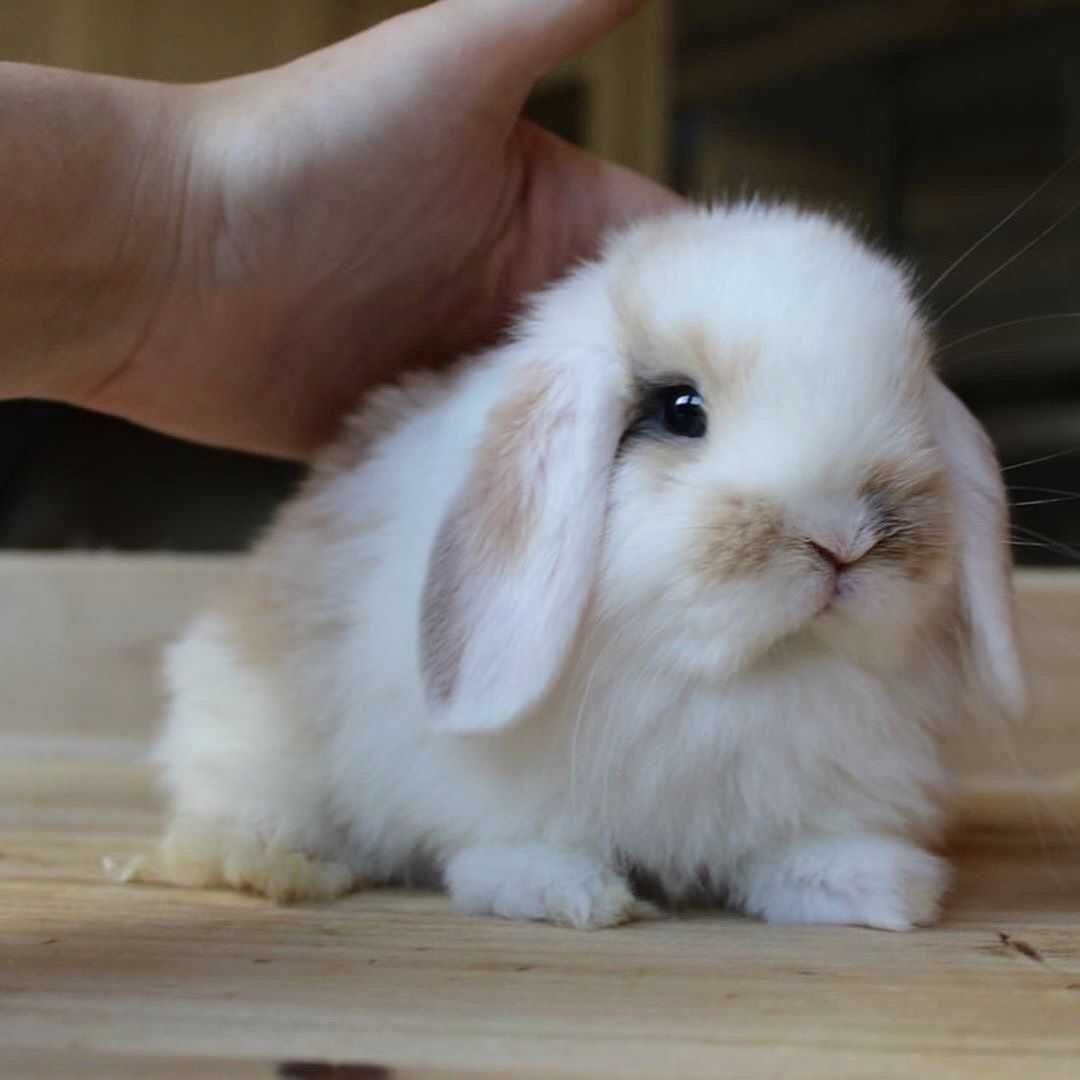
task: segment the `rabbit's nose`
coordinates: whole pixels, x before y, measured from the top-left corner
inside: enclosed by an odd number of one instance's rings
[[[807,544],[813,552],[831,566],[838,574],[857,563],[866,554],[866,550],[853,550],[839,544],[825,544],[813,539],[807,539]]]
[[[808,546],[819,556],[839,571],[850,565],[849,561],[836,551],[814,540],[807,540]]]

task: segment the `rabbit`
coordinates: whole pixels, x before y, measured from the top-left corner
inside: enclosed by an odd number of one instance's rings
[[[643,913],[632,883],[647,878],[668,905],[719,903],[771,922],[845,924],[901,931],[935,922],[951,876],[939,850],[951,788],[940,745],[950,732],[1024,709],[1025,682],[1015,636],[1003,486],[990,444],[976,421],[933,371],[931,341],[905,269],[870,248],[847,223],[788,205],[745,204],[680,210],[619,229],[597,256],[533,298],[505,341],[441,374],[415,375],[371,393],[229,584],[167,654],[168,713],[156,755],[172,813],[159,852],[164,877],[186,886],[244,888],[280,901],[333,899],[366,883],[444,886],[458,911],[592,928],[618,925]]]

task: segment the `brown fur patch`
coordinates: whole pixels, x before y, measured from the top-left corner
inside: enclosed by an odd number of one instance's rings
[[[939,469],[922,467],[908,463],[879,463],[870,470],[862,484],[863,494],[867,496],[882,495],[899,499],[945,499],[945,477]]]
[[[695,371],[708,372],[714,361],[714,355],[717,350],[716,345],[712,342],[707,328],[703,322],[692,322],[680,328],[676,335],[677,339],[682,345],[686,354],[692,361]]]
[[[703,529],[698,558],[700,572],[707,581],[718,583],[764,570],[776,548],[787,540],[780,513],[770,501],[739,495],[719,496],[708,512],[707,522]]]
[[[421,635],[423,668],[431,691],[439,701],[449,701],[457,681],[468,632],[466,594],[470,578],[476,579],[471,587],[480,588],[485,569],[490,572],[522,555],[536,523],[535,480],[523,474],[522,456],[550,444],[560,428],[572,421],[569,406],[553,410],[546,403],[552,389],[552,372],[537,364],[522,371],[512,392],[493,409],[464,491],[451,509],[437,536],[424,594]]]
[[[621,352],[629,360],[633,374],[639,379],[650,381],[659,376],[672,376],[692,379],[704,395],[712,413],[723,403],[728,408],[737,400],[738,391],[747,381],[757,357],[756,348],[746,343],[718,341],[713,338],[705,322],[694,320],[661,330],[650,323],[644,315],[644,305],[636,300],[632,286],[625,285],[616,292],[615,305],[618,317]]]
[[[551,414],[545,405],[552,388],[552,373],[537,365],[525,370],[513,392],[492,410],[484,439],[478,449],[464,497],[451,516],[460,515],[462,519],[457,528],[483,538],[483,546],[504,557],[513,557],[524,549],[535,521],[536,509],[530,496],[533,486],[531,479],[522,475],[521,459],[529,450],[536,451],[549,443],[558,428],[570,421],[568,408]]]
[[[915,581],[927,579],[948,553],[950,536],[945,477],[939,470],[921,469],[907,464],[895,465],[881,464],[872,469],[863,485],[863,495],[877,507],[881,539],[866,557],[895,563],[906,576]]]
[[[637,299],[632,287],[625,283],[620,283],[615,288],[612,300],[615,309],[620,352],[633,365],[642,358],[653,356],[660,348],[660,344],[654,336],[650,325],[644,317],[643,304]]]

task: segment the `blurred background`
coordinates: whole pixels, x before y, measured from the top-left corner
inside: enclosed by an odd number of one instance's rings
[[[1080,557],[1080,356],[1080,160],[1065,164],[1080,141],[1080,1],[1018,0],[972,3],[943,0],[657,0],[613,38],[537,88],[529,114],[562,135],[704,199],[762,192],[854,216],[870,237],[913,265],[926,288],[982,237],[985,241],[931,292],[928,306],[939,323],[942,371],[988,427],[1008,472],[1020,562],[1062,565]],[[188,445],[112,420],[41,402],[0,404],[0,548],[219,551],[244,547],[301,476],[298,467]],[[402,0],[0,0],[0,58],[176,81],[201,81],[280,63],[415,5]]]

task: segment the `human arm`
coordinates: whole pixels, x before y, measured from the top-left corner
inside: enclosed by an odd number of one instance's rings
[[[538,77],[615,26],[641,3],[628,0],[443,0],[281,68],[198,87],[169,86],[9,65],[0,66],[0,144],[14,148],[0,171],[0,397],[43,396],[112,413],[167,432],[219,445],[303,459],[310,454],[364,389],[410,365],[440,362],[497,335],[520,298],[592,251],[609,226],[672,204],[676,197],[646,180],[599,161],[519,119],[520,107]]]

